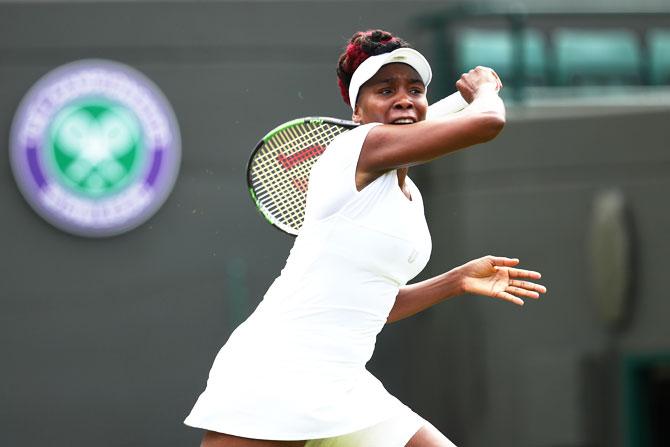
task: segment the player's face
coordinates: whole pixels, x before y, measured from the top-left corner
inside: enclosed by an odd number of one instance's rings
[[[386,64],[369,80],[362,86],[359,92],[358,99],[352,118],[353,120],[362,124],[377,122],[388,124],[409,124],[424,120],[428,108],[425,86],[417,72],[409,65],[401,63]]]

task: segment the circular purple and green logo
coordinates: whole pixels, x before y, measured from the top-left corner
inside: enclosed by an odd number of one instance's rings
[[[104,60],[83,60],[61,66],[48,73],[33,86],[22,100],[12,124],[10,147],[10,157],[13,173],[21,191],[35,211],[56,227],[73,234],[94,237],[110,236],[125,232],[145,222],[160,208],[169,195],[178,175],[181,153],[179,128],[172,108],[158,87],[143,74],[123,64]]]

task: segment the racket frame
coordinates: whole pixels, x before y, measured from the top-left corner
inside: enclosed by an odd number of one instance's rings
[[[346,128],[341,134],[353,129],[360,125],[352,121],[328,117],[311,116],[313,117],[307,117],[299,118],[283,123],[269,131],[255,146],[247,162],[246,169],[247,187],[252,200],[258,211],[268,223],[279,230],[292,236],[297,236],[299,230],[282,222],[267,211],[256,195],[252,179],[252,167],[256,154],[278,133],[292,127],[303,125],[316,124],[314,125],[328,124]]]

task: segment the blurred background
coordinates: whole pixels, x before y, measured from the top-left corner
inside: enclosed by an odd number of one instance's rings
[[[437,274],[476,257],[493,254],[522,258],[522,265],[542,272],[548,295],[521,308],[481,297],[463,296],[384,329],[369,367],[390,391],[439,428],[459,446],[621,447],[670,445],[670,302],[667,290],[670,168],[670,4],[667,0],[486,2],[406,1],[0,1],[0,139],[6,152],[0,159],[0,446],[196,446],[201,433],[181,423],[205,385],[212,360],[233,329],[251,313],[282,267],[293,240],[265,223],[250,201],[245,182],[246,159],[258,140],[271,128],[294,117],[320,115],[349,119],[350,111],[339,96],[334,70],[338,55],[353,31],[381,27],[404,37],[430,59],[435,75],[428,94],[433,101],[452,92],[459,73],[475,65],[490,65],[502,76],[509,124],[496,140],[412,170],[412,176],[422,189],[434,245],[431,262],[418,279]],[[38,79],[61,64],[88,58],[112,59],[136,68],[157,83],[174,108],[182,134],[182,164],[175,188],[163,207],[146,223],[122,235],[99,239],[74,236],[52,227],[32,210],[17,188],[9,163],[9,131],[21,98]]]

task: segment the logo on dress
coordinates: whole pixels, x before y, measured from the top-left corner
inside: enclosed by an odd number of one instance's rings
[[[408,263],[413,263],[416,259],[418,255],[418,251],[415,249],[413,249],[408,259]]]
[[[82,60],[62,66],[48,73],[31,88],[22,101],[12,124],[10,155],[13,173],[23,195],[36,212],[56,227],[76,235],[96,237],[116,235],[136,227],[151,217],[169,196],[178,174],[181,155],[179,128],[171,107],[157,86],[141,73],[123,64],[102,60]]]

